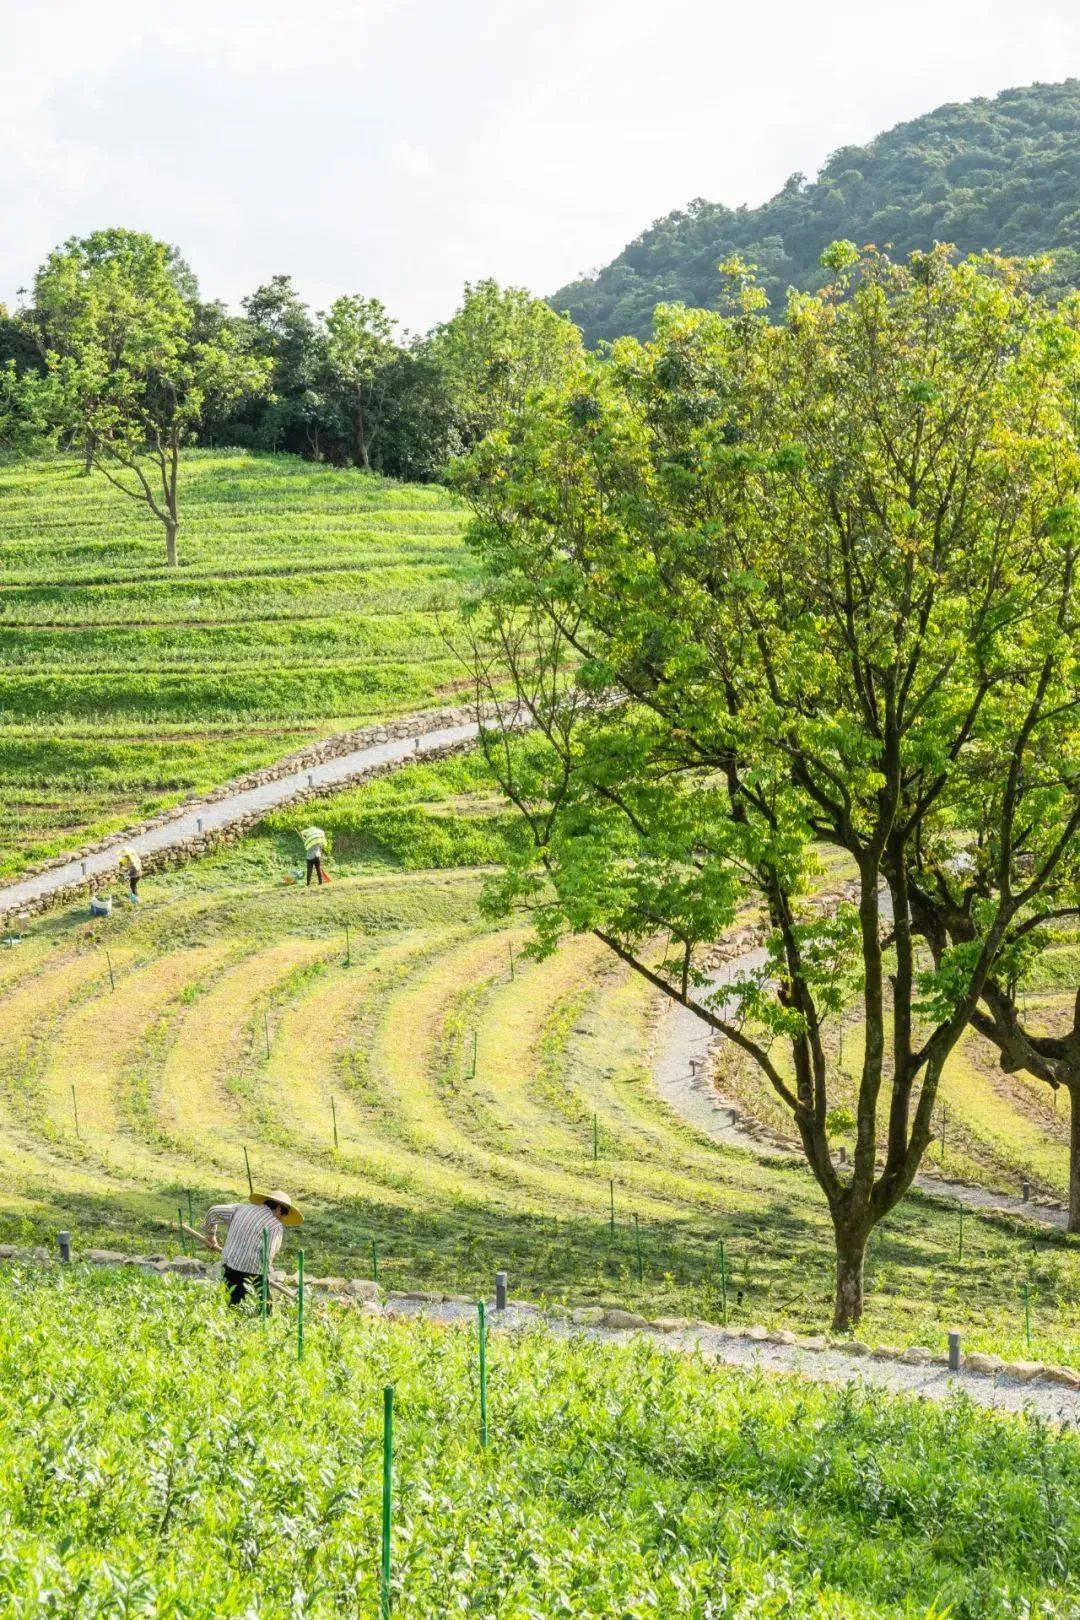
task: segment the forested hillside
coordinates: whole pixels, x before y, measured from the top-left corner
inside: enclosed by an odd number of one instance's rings
[[[894,257],[947,240],[966,251],[994,248],[1017,255],[1057,250],[1052,282],[1057,287],[1080,284],[1080,79],[1008,90],[997,97],[947,105],[880,135],[867,146],[844,146],[831,156],[815,182],[794,173],[774,198],[758,209],[732,208],[700,199],[656,222],[595,276],[562,287],[549,301],[581,326],[589,344],[627,334],[647,336],[656,303],[678,300],[694,306],[715,307],[720,290],[718,263],[735,251],[756,264],[775,308],[791,285],[808,290],[826,281],[818,259],[829,242],[840,237],[890,247]]]

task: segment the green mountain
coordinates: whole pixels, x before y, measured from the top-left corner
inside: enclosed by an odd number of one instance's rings
[[[648,336],[656,303],[680,301],[699,308],[715,305],[720,288],[717,264],[735,251],[757,264],[775,309],[781,305],[789,285],[810,290],[826,281],[818,257],[831,240],[841,237],[889,248],[895,257],[948,240],[965,252],[993,248],[1018,256],[1056,249],[1053,286],[1080,285],[1080,78],[1057,84],[1039,84],[940,108],[878,136],[867,146],[846,146],[833,153],[813,183],[794,173],[779,193],[760,208],[733,208],[699,199],[657,221],[597,274],[562,287],[549,301],[580,324],[589,344],[627,334]]]

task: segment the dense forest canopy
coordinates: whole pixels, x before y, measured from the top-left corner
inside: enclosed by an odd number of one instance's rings
[[[895,259],[947,240],[964,252],[992,249],[1023,256],[1055,251],[1052,287],[1080,285],[1080,79],[1007,90],[995,98],[949,104],[880,135],[867,146],[845,146],[831,155],[815,182],[794,173],[775,197],[759,208],[733,208],[699,199],[657,221],[596,275],[563,287],[549,301],[580,325],[589,344],[627,334],[648,336],[657,303],[681,302],[694,307],[716,307],[722,289],[717,264],[736,253],[756,264],[774,310],[781,310],[788,287],[812,291],[828,279],[819,256],[839,236],[889,249]]]

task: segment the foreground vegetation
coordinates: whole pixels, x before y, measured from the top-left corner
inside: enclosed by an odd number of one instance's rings
[[[0,545],[0,793],[3,804],[0,871],[10,871],[135,820],[321,737],[379,718],[453,700],[461,672],[439,635],[438,612],[454,603],[468,571],[458,506],[438,487],[407,487],[356,472],[315,467],[286,457],[190,451],[181,475],[186,518],[182,566],[166,569],[154,520],[70,458],[2,463],[0,477],[4,522]]]
[[[554,1340],[544,1332],[489,1343],[490,1446],[479,1445],[475,1332],[388,1323],[331,1311],[309,1322],[303,1363],[295,1362],[295,1324],[283,1310],[266,1325],[230,1314],[216,1290],[172,1280],[14,1272],[0,1277],[0,1608],[19,1620],[61,1614],[82,1620],[128,1615],[319,1620],[378,1612],[382,1386],[394,1384],[397,1416],[392,1562],[394,1611],[420,1618],[467,1612],[523,1620],[559,1615],[787,1617],[791,1620],[950,1616],[954,1620],[1073,1615],[1080,1554],[1080,1445],[1075,1435],[953,1404],[947,1407],[750,1377],[640,1344],[625,1349]]]
[[[142,905],[92,925],[81,907],[35,923],[24,942],[0,953],[0,1240],[54,1244],[57,1227],[72,1228],[75,1244],[179,1252],[174,1217],[189,1188],[196,1206],[243,1193],[245,1145],[256,1177],[286,1184],[307,1210],[304,1238],[311,1274],[371,1275],[375,1240],[380,1280],[393,1287],[484,1289],[504,1266],[519,1298],[628,1304],[651,1314],[678,1314],[819,1331],[827,1320],[832,1282],[827,1218],[798,1162],[766,1161],[715,1142],[679,1121],[654,1093],[650,1069],[669,1028],[650,988],[589,939],[567,941],[549,961],[526,959],[522,925],[494,928],[479,917],[479,899],[493,863],[505,855],[508,820],[475,756],[404,770],[323,802],[317,817],[334,835],[332,882],[324,890],[299,888],[301,811],[278,811],[259,837],[143,885]],[[1080,1252],[1057,1231],[968,1212],[961,1237],[955,1208],[912,1195],[877,1232],[869,1249],[865,1338],[942,1347],[949,1327],[961,1326],[967,1346],[1080,1364]],[[980,1070],[963,1104],[973,1129],[1025,1125]],[[1062,1119],[1033,1127],[1044,1187],[1064,1191],[1067,1149]],[[1031,1289],[1032,1347],[1025,1337],[1023,1288]],[[983,1178],[1001,1186],[1003,1166],[987,1158]]]

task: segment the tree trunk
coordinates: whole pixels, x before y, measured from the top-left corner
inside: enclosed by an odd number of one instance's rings
[[[1080,1082],[1068,1087],[1071,1117],[1070,1128],[1069,1177],[1069,1213],[1067,1230],[1071,1233],[1080,1233]]]
[[[840,1218],[834,1217],[836,1245],[836,1289],[833,1324],[834,1332],[844,1332],[856,1326],[861,1319],[863,1308],[863,1270],[867,1235],[859,1227],[846,1223]]]
[[[96,441],[95,436],[91,435],[86,438],[84,449],[84,463],[83,470],[84,476],[90,476],[94,463],[94,458],[96,447]]]
[[[178,566],[177,551],[177,536],[178,524],[175,519],[169,518],[165,520],[167,566],[174,567]]]

